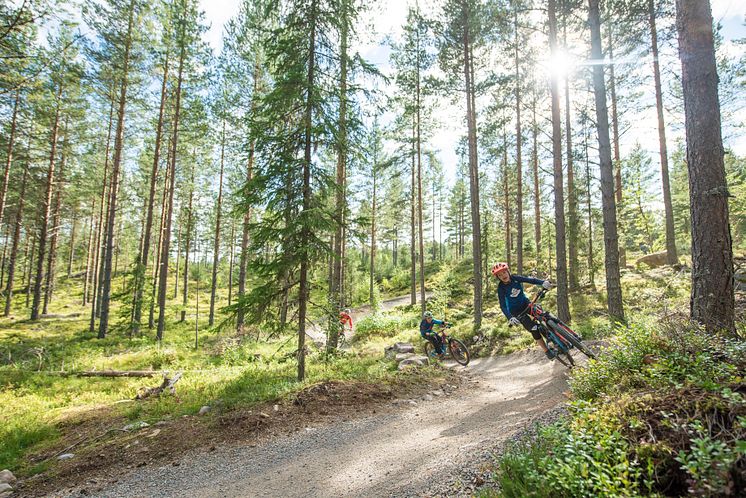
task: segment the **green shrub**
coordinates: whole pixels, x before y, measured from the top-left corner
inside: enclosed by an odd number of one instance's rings
[[[359,320],[355,325],[355,341],[365,341],[372,336],[387,337],[394,337],[400,330],[411,327],[411,320],[405,317],[394,315],[379,313],[372,313]]]

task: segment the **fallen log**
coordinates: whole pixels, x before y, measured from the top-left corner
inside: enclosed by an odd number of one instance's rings
[[[128,371],[106,370],[102,370],[98,371],[84,371],[71,373],[71,375],[82,377],[153,377],[160,372],[154,371]]]
[[[167,373],[165,373],[161,385],[157,387],[141,387],[135,397],[136,400],[141,400],[153,396],[160,396],[165,391],[169,391],[171,395],[175,395],[175,384],[179,381],[183,374],[182,372],[176,372],[173,377],[169,378]]]

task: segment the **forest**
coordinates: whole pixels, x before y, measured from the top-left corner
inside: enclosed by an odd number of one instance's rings
[[[477,357],[510,356],[533,346],[530,334],[506,327],[496,296],[495,262],[506,262],[514,273],[553,282],[548,308],[608,351],[568,377],[575,405],[569,419],[593,426],[589,407],[604,397],[660,389],[667,397],[677,389],[695,388],[727,404],[734,420],[705,438],[714,445],[709,468],[691,435],[671,446],[666,458],[678,462],[652,478],[640,463],[634,472],[611,466],[610,476],[633,472],[627,484],[573,489],[571,482],[562,497],[689,492],[719,495],[746,489],[746,398],[742,370],[746,321],[746,9],[726,0],[419,0],[364,3],[358,0],[237,0],[213,5],[195,0],[2,0],[0,3],[0,464],[28,482],[29,495],[54,491],[58,479],[71,480],[78,457],[56,462],[60,454],[91,453],[86,468],[102,468],[99,439],[75,443],[78,424],[91,434],[124,422],[148,422],[203,414],[202,407],[223,418],[265,405],[283,411],[283,400],[319,391],[316,385],[417,389],[458,375],[437,365],[406,374],[381,359],[383,348],[396,340],[421,344],[418,325],[424,311],[454,322],[453,333],[464,339]],[[482,493],[522,497],[542,483],[539,446],[515,446],[489,479],[497,490]],[[140,400],[143,378],[125,374],[170,375],[179,395]],[[354,335],[341,338],[339,312],[351,308],[355,317]],[[210,430],[169,447],[175,452],[204,443]],[[690,365],[694,372],[671,373],[660,365]],[[654,363],[642,381],[624,355],[630,355],[641,372]],[[624,405],[620,421],[645,411]],[[125,378],[98,378],[96,372],[120,372]],[[542,433],[560,445],[562,431]]]

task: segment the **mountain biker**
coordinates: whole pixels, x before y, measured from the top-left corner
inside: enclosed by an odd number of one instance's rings
[[[349,329],[352,334],[353,328],[353,320],[351,316],[351,309],[347,308],[340,311],[339,317],[341,332],[343,335],[345,325],[349,324]]]
[[[553,359],[556,355],[555,351],[548,348],[539,330],[539,326],[526,311],[530,302],[523,289],[522,283],[540,285],[545,289],[549,289],[553,286],[549,280],[544,280],[518,275],[511,274],[507,263],[497,263],[492,268],[492,273],[499,281],[497,292],[501,309],[512,326],[520,324],[531,333],[536,343],[549,359]]]
[[[441,355],[445,353],[445,347],[441,338],[440,334],[433,330],[434,325],[446,325],[447,322],[435,319],[430,311],[423,312],[423,318],[420,324],[420,330],[421,336],[432,344],[437,354]]]

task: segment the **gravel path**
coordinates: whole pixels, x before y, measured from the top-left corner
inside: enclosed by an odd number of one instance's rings
[[[397,400],[388,411],[320,427],[308,427],[298,433],[251,445],[219,448],[211,452],[203,451],[185,455],[174,465],[138,469],[95,495],[110,497],[276,497],[423,496],[468,494],[470,483],[462,481],[476,474],[473,468],[489,459],[493,451],[536,419],[549,412],[565,399],[563,393],[567,388],[565,367],[556,362],[549,362],[534,351],[476,360],[461,372],[470,379],[452,392],[435,391],[416,400]]]

